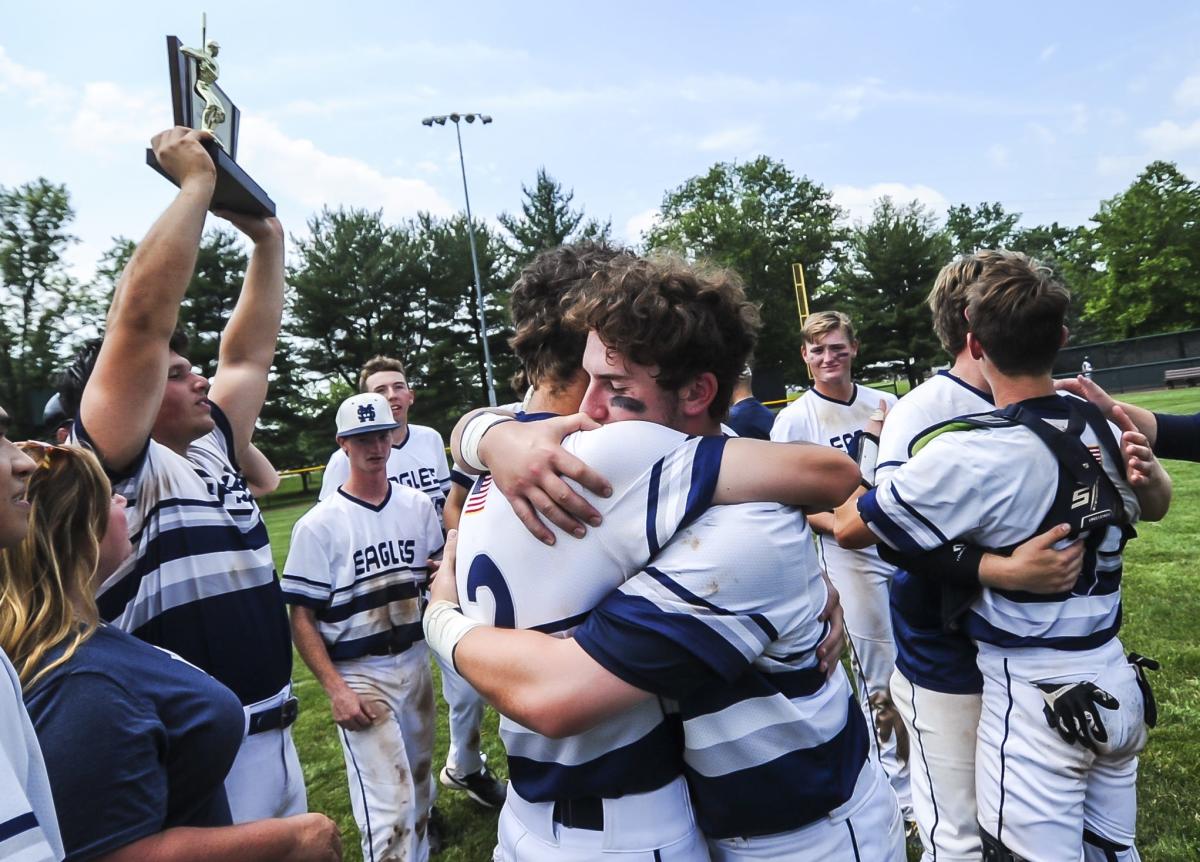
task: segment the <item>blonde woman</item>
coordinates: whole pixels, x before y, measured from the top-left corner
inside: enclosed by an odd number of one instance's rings
[[[39,464],[29,480],[30,530],[22,543],[0,552],[0,645],[16,667],[46,761],[67,860],[294,860],[340,860],[340,842],[335,825],[321,814],[309,814],[232,826],[223,781],[244,735],[244,714],[236,695],[208,675],[179,658],[98,621],[94,589],[130,555],[123,498],[114,493],[95,455],[78,447],[20,444]]]

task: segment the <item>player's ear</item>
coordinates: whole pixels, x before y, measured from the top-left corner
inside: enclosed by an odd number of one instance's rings
[[[983,351],[982,346],[971,330],[966,333],[966,340],[967,346],[973,359],[978,360],[983,359]]]
[[[697,416],[706,413],[716,395],[718,386],[716,376],[711,372],[703,372],[684,385],[679,392],[680,408],[686,416]]]

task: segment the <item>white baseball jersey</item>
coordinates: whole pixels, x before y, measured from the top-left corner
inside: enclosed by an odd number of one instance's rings
[[[442,531],[434,508],[426,495],[405,486],[389,483],[387,499],[375,506],[338,489],[334,495],[318,503],[295,523],[282,581],[286,602],[312,608],[323,641],[333,661],[400,652],[423,639],[420,592],[428,578],[427,559],[443,547]]]
[[[45,764],[36,734],[23,703],[21,686],[15,670],[4,653],[0,650],[0,857],[11,862],[57,862],[65,857]]]
[[[890,594],[893,629],[897,650],[896,665],[909,681],[922,687],[949,694],[978,693],[983,686],[975,660],[975,647],[965,635],[943,633],[941,610],[942,584],[934,577],[899,570],[893,578]],[[933,428],[957,416],[988,411],[994,406],[989,394],[973,387],[946,371],[941,371],[903,396],[888,413],[880,438],[875,484],[883,484],[897,468],[909,460],[913,444]]]
[[[645,564],[678,529],[708,507],[717,477],[724,438],[693,438],[659,425],[629,420],[567,437],[563,446],[608,479],[615,492],[604,500],[583,492],[604,518],[602,526],[590,529],[583,540],[562,536],[554,547],[544,545],[527,532],[488,476],[480,477],[466,500],[461,518],[457,568],[458,592],[466,616],[502,627],[534,629],[566,637],[602,598]],[[668,720],[659,701],[645,701],[595,729],[563,739],[549,739],[503,717],[500,731],[508,753],[510,779],[522,798],[533,803],[587,796],[613,798],[656,789],[679,777],[682,768],[677,723]]]
[[[953,539],[962,539],[987,548],[1012,547],[1034,536],[1060,497],[1060,466],[1053,453],[1028,428],[1018,425],[939,433],[877,487],[859,499],[859,512],[877,535],[894,548],[916,552],[940,547]],[[1120,526],[1108,525],[1095,553],[1086,554],[1083,573],[1070,594],[1035,596],[984,588],[964,622],[974,640],[1000,647],[1042,647],[1073,650],[1094,648],[1115,636],[1120,623],[1120,577],[1124,533]],[[1084,425],[1079,437],[1105,470],[1120,495],[1129,523],[1135,522],[1141,512],[1137,499],[1125,478],[1119,451],[1120,430],[1107,422],[1110,439],[1100,439],[1090,425]],[[1021,401],[1021,406],[1057,428],[1065,428],[1070,411],[1069,399],[1053,395]]]
[[[771,434],[771,440],[778,442],[803,442],[826,445],[847,453],[853,452],[857,440],[882,399],[891,408],[898,400],[892,394],[855,384],[850,401],[842,402],[820,394],[815,388],[811,388],[777,415]],[[856,573],[889,576],[895,568],[881,560],[874,549],[848,550],[840,548],[832,536],[817,536],[825,569],[833,576]]]
[[[406,440],[392,446],[386,469],[390,482],[417,489],[430,497],[440,520],[446,497],[450,488],[450,473],[442,436],[434,428],[408,424]],[[324,500],[349,479],[349,459],[339,447],[331,454],[323,475],[319,499]]]
[[[579,645],[610,672],[637,687],[677,701],[683,723],[685,771],[700,827],[709,839],[757,836],[791,831],[824,817],[851,799],[868,754],[868,731],[845,674],[839,667],[828,681],[818,666],[816,651],[828,628],[819,618],[828,596],[807,522],[799,510],[771,503],[714,507],[678,533],[648,567],[607,597],[574,634]]]
[[[290,631],[262,515],[234,459],[232,430],[223,412],[213,403],[214,430],[190,444],[185,458],[151,439],[137,461],[123,475],[113,476],[113,490],[126,498],[128,527],[134,553],[96,591],[100,617],[141,639],[176,654],[205,671],[234,691],[245,707],[273,696],[290,684],[292,654]],[[85,428],[77,420],[72,431],[75,441],[93,448]]]

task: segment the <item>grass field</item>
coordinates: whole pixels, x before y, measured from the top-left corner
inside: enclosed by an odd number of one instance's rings
[[[1196,640],[1200,600],[1191,570],[1200,555],[1200,464],[1167,462],[1175,486],[1174,506],[1164,523],[1139,525],[1140,538],[1130,544],[1126,557],[1124,645],[1163,662],[1163,670],[1153,678],[1161,717],[1143,757],[1139,782],[1139,847],[1146,862],[1169,862],[1200,859],[1200,710],[1200,645]],[[302,708],[294,730],[307,781],[310,809],[332,815],[342,827],[347,860],[360,860],[357,831],[350,813],[344,765],[324,694],[297,657],[295,677]],[[441,790],[438,804],[447,824],[446,849],[439,859],[448,862],[480,862],[489,859],[495,839],[496,815],[476,806],[459,793]],[[279,501],[265,512],[277,566],[282,570],[292,524],[312,504]],[[1200,410],[1200,390],[1185,389],[1126,396],[1129,400],[1155,411],[1190,413]],[[482,738],[491,768],[502,778],[506,774],[503,750],[496,735],[496,716],[489,709]],[[439,701],[439,730],[434,761],[436,769],[444,762],[446,746],[445,706]]]

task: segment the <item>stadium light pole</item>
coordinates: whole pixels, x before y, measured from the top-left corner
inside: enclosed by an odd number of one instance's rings
[[[443,127],[448,119],[455,126],[468,220],[467,224],[478,308],[480,332],[484,355],[487,380],[489,406],[498,406],[493,379],[493,372],[486,326],[484,304],[469,197],[461,137],[460,120],[472,123],[478,118],[485,126],[493,121],[491,116],[479,113],[452,114],[422,118],[422,124],[431,128],[435,123]]]

